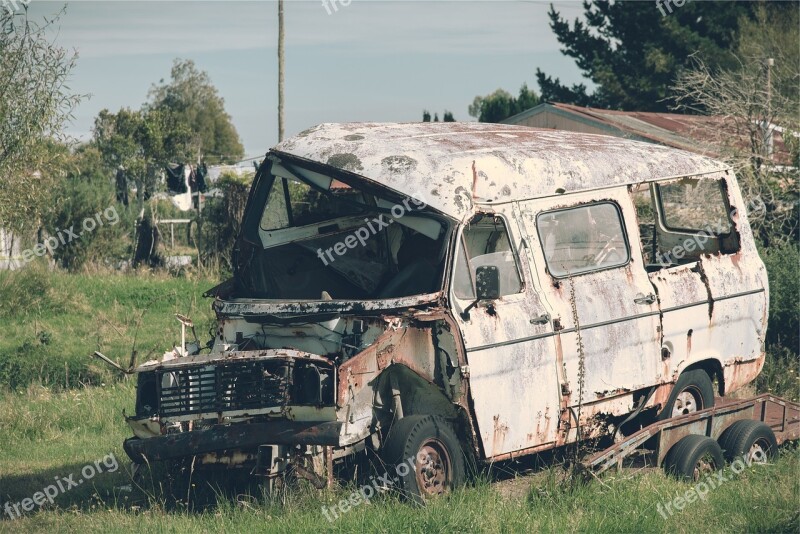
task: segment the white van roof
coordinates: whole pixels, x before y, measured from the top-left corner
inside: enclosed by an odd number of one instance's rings
[[[424,201],[433,208],[457,220],[465,220],[473,214],[475,205],[493,205],[511,201],[552,196],[560,193],[639,183],[673,177],[704,174],[728,169],[725,164],[700,155],[659,145],[629,140],[616,137],[497,124],[469,122],[445,123],[327,123],[311,128],[277,145],[274,151],[325,164],[359,175],[402,194]]]

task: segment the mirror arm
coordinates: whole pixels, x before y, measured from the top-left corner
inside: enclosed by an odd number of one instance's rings
[[[476,306],[481,300],[482,299],[476,299],[476,300],[468,305],[460,314],[461,318],[466,321],[470,319],[470,310]]]

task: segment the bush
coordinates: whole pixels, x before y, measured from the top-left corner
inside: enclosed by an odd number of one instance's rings
[[[222,192],[222,197],[210,200],[204,209],[199,242],[202,264],[214,263],[224,272],[228,273],[232,272],[232,252],[235,241],[238,235],[252,180],[252,174],[241,177],[231,173],[224,173],[216,184]]]
[[[66,175],[54,188],[52,206],[44,220],[45,231],[50,236],[63,239],[52,251],[53,257],[59,266],[72,271],[79,270],[86,262],[100,262],[112,259],[122,259],[128,256],[128,234],[132,226],[132,214],[130,210],[116,204],[114,188],[102,166],[99,154],[95,148],[82,148],[74,155]],[[84,227],[84,223],[91,224],[94,228]],[[71,229],[73,235],[68,234],[67,229]]]
[[[771,345],[780,345],[788,348],[797,353],[800,346],[800,247],[793,243],[765,249],[762,254],[768,273],[770,288],[770,299],[769,322],[767,337],[767,343]]]
[[[800,362],[800,309],[798,305],[800,294],[800,249],[794,242],[764,249],[761,254],[768,272],[770,288],[770,298],[769,321],[766,340],[767,350],[765,366],[755,383],[758,393],[767,392],[797,400],[800,396],[798,373]]]

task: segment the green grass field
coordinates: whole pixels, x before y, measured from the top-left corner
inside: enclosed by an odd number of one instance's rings
[[[493,473],[483,473],[473,485],[422,508],[404,502],[392,493],[382,494],[329,522],[321,510],[347,497],[357,488],[351,485],[324,492],[300,486],[270,499],[259,493],[222,496],[208,507],[197,509],[167,502],[158,488],[159,480],[146,471],[139,486],[131,483],[130,464],[121,447],[129,432],[121,413],[133,411],[135,388],[132,380],[120,380],[87,357],[95,349],[127,364],[134,336],[142,362],[148,353],[156,357],[179,338],[179,326],[172,313],[190,313],[201,327],[197,330],[203,340],[212,320],[208,302],[200,296],[214,281],[145,276],[53,275],[38,271],[0,276],[0,318],[9,334],[0,343],[0,410],[0,532],[122,531],[209,532],[224,531],[333,532],[530,532],[535,531],[652,532],[800,532],[800,457],[796,448],[784,446],[778,459],[770,464],[752,466],[707,494],[707,498],[663,518],[657,506],[683,494],[693,486],[670,479],[657,469],[627,469],[584,484],[566,484],[558,467],[493,482]],[[57,495],[53,501],[11,520],[3,505],[12,506],[73,474],[76,481],[87,464],[101,471],[84,483]],[[112,457],[118,468],[101,462]]]

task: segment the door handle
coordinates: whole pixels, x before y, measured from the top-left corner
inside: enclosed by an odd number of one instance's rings
[[[538,325],[542,325],[547,324],[550,320],[550,314],[546,313],[534,318],[530,318],[530,324]]]
[[[656,296],[652,293],[649,294],[642,297],[635,298],[634,301],[637,304],[653,304],[656,300]]]

